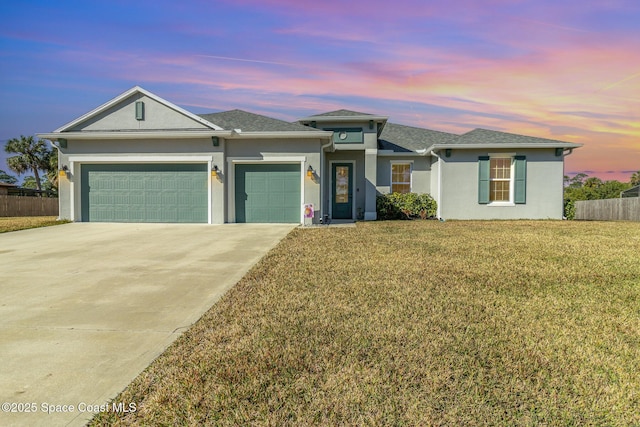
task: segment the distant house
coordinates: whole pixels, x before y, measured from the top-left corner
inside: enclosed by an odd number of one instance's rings
[[[16,187],[16,185],[3,182],[0,181],[0,195],[8,195],[9,191],[9,189],[12,189]]]
[[[39,137],[54,141],[59,150],[60,177],[59,182],[60,217],[76,221],[142,222],[200,222],[204,223],[251,222],[319,223],[324,218],[351,220],[376,220],[376,195],[394,192],[430,193],[438,203],[438,216],[447,219],[561,219],[563,212],[563,159],[581,144],[479,129],[460,135],[391,123],[386,116],[342,110],[308,116],[291,123],[239,110],[197,115],[187,111],[139,87],[135,87],[51,133],[42,133]]]

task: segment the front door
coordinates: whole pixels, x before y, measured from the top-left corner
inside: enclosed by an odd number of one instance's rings
[[[350,163],[334,163],[332,166],[333,189],[332,187],[332,219],[353,219],[353,165]]]

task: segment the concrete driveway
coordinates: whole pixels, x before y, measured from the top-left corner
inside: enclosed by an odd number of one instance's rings
[[[0,234],[0,401],[3,405],[0,414],[0,425],[84,425],[98,408],[114,397],[249,270],[262,256],[292,230],[293,225],[259,225],[237,224],[220,225],[114,224],[74,223],[51,227]]]

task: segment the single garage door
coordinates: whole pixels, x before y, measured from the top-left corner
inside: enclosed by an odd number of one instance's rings
[[[206,223],[208,219],[208,181],[207,164],[88,164],[81,167],[81,187],[82,221],[105,222],[133,222]]]
[[[243,223],[299,223],[301,216],[301,164],[236,164],[235,169],[235,202],[236,222]]]

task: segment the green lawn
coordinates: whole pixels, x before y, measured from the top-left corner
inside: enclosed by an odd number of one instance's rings
[[[0,217],[0,233],[15,231],[26,229],[50,226],[67,223],[70,221],[58,221],[56,216],[35,216],[31,217]]]
[[[535,221],[477,222],[409,221],[361,223],[355,228],[296,229],[273,250],[231,291],[116,398],[116,402],[136,403],[138,411],[127,415],[101,413],[93,420],[94,424],[194,425],[199,424],[240,425],[639,425],[640,421],[640,223]]]

